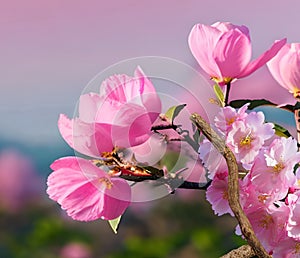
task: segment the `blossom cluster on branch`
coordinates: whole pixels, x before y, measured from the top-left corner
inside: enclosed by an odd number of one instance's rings
[[[173,192],[177,187],[199,189],[205,189],[207,198],[216,214],[221,215],[228,213],[234,216],[228,201],[228,165],[222,155],[215,149],[210,141],[201,136],[197,129],[190,131],[185,129],[184,125],[176,124],[175,118],[182,115],[186,104],[171,107],[166,111],[162,110],[163,102],[149,78],[137,67],[133,77],[124,74],[114,75],[103,81],[98,92],[85,94],[80,97],[77,117],[70,119],[63,115],[59,117],[58,125],[61,135],[74,150],[80,153],[82,157],[67,157],[56,160],[51,166],[53,172],[49,175],[47,192],[50,198],[59,203],[73,219],[84,221],[99,219],[109,220],[115,231],[120,218],[132,201],[133,195],[132,187],[141,182],[158,183],[165,186],[169,193]],[[212,25],[197,24],[192,28],[188,41],[192,53],[201,67],[215,83],[216,102],[221,107],[211,126],[216,129],[234,155],[239,169],[239,200],[242,208],[249,220],[257,237],[268,253],[274,257],[300,257],[300,154],[297,141],[284,127],[265,121],[264,113],[250,110],[253,103],[257,106],[270,102],[266,100],[251,100],[245,104],[243,100],[235,100],[235,107],[230,106],[230,91],[235,80],[248,76],[267,63],[269,69],[275,80],[295,97],[295,103],[300,97],[300,43],[287,44],[286,39],[278,40],[257,59],[250,61],[252,49],[249,29],[245,26],[239,26],[226,22],[218,22]],[[139,160],[137,153],[142,150],[141,146],[153,140],[155,135],[155,144],[166,143],[167,147],[166,154],[171,148],[174,155],[178,141],[186,143],[198,156],[197,162],[204,166],[209,183],[203,187],[198,182],[188,182],[181,171],[172,171],[164,163],[167,158],[161,158],[154,164]],[[299,103],[287,108],[299,117]],[[242,234],[239,225],[236,230],[236,234]]]

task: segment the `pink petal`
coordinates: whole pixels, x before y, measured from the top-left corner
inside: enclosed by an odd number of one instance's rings
[[[79,107],[79,118],[83,121],[88,123],[92,123],[95,122],[96,115],[98,111],[99,105],[101,102],[101,98],[98,94],[92,93],[88,93],[90,94],[85,94],[80,96]]]
[[[281,86],[286,87],[286,86],[283,79],[281,75],[281,61],[284,56],[288,53],[290,48],[288,44],[285,44],[280,50],[275,57],[270,60],[267,64],[268,68],[270,72],[274,78]]]
[[[281,74],[281,76],[283,80],[283,84],[293,93],[300,90],[300,85],[300,44],[291,44],[288,53],[285,54],[282,58],[280,62]]]
[[[69,120],[65,115],[61,114],[58,123],[59,130],[62,136],[67,143],[75,150],[83,154],[94,157],[98,157],[102,155],[100,154],[105,151],[112,151],[114,146],[112,140],[112,126],[107,124],[90,124],[82,122],[80,119],[75,119]]]
[[[94,220],[99,218],[106,219],[113,219],[123,214],[130,203],[131,193],[130,187],[125,180],[117,178],[111,180],[105,172],[88,161],[80,158],[68,157],[54,162],[51,167],[56,169],[49,175],[47,183],[48,187],[47,192],[50,198],[58,202],[62,207],[62,209],[66,210],[68,215],[77,220],[86,221]],[[106,182],[112,182],[109,188]]]
[[[229,31],[232,30],[237,29],[248,37],[248,38],[250,42],[250,34],[249,30],[246,26],[242,25],[241,26],[232,24],[233,23],[227,22],[217,22],[210,26],[212,26],[218,29],[224,33]]]
[[[241,71],[245,69],[249,62],[251,58],[251,43],[246,35],[242,33],[237,29],[234,29],[222,35],[217,44],[213,52],[213,56],[222,74],[222,78],[226,77],[231,78],[237,78]]]
[[[189,41],[189,46],[192,53],[195,58],[203,70],[207,73],[212,77],[220,77],[221,75],[219,68],[215,62],[212,58],[212,53],[222,33],[221,31],[214,27],[201,24],[196,24],[192,29],[190,33],[188,41]]]
[[[242,78],[247,76],[255,71],[265,64],[278,53],[279,50],[285,45],[286,41],[286,39],[281,39],[283,40],[275,41],[275,42],[271,47],[270,49],[263,53],[260,57],[255,60],[251,61],[245,69],[239,74],[238,78]]]

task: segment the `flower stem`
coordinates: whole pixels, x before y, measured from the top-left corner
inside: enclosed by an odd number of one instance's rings
[[[225,98],[224,103],[225,101],[225,106],[228,106],[229,96],[230,91],[231,87],[231,82],[228,82],[226,85],[226,91]]]

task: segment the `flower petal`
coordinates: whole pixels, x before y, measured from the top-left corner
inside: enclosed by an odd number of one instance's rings
[[[275,41],[275,42],[271,47],[270,49],[263,53],[260,57],[255,60],[251,61],[245,69],[239,74],[238,78],[242,78],[247,76],[255,71],[265,64],[278,53],[279,50],[285,45],[286,41],[286,39],[282,39],[282,40]]]
[[[202,69],[212,77],[220,77],[221,73],[216,63],[212,58],[212,54],[216,44],[222,34],[222,32],[216,28],[202,24],[196,24],[192,29],[190,33],[188,41],[189,41],[189,46],[192,53],[195,58],[198,62]]]
[[[47,192],[50,198],[58,202],[67,213],[71,217],[76,220],[87,221],[94,220],[99,218],[106,219],[113,219],[122,215],[130,203],[131,193],[130,187],[125,180],[118,178],[111,180],[105,172],[88,161],[81,158],[72,157],[68,157],[56,161],[50,166],[56,170],[49,175],[47,183],[48,187]]]
[[[237,78],[241,72],[248,64],[251,58],[251,54],[252,50],[251,47],[251,43],[247,36],[237,29],[235,29],[223,34],[217,43],[215,48],[213,52],[213,57],[220,70],[222,74],[222,78]]]

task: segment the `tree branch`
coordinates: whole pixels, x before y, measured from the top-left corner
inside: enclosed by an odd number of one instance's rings
[[[238,248],[233,250],[221,257],[219,258],[250,258],[256,255],[250,245],[244,245]]]
[[[238,173],[238,168],[235,156],[230,149],[226,146],[225,142],[209,125],[200,115],[194,113],[190,118],[191,120],[213,145],[217,149],[219,153],[223,155],[226,161],[228,168],[228,198],[229,204],[234,214],[237,219],[241,229],[243,235],[255,253],[258,257],[267,258],[271,257],[266,251],[255,235],[252,227],[248,219],[243,211],[239,201],[239,196]]]

